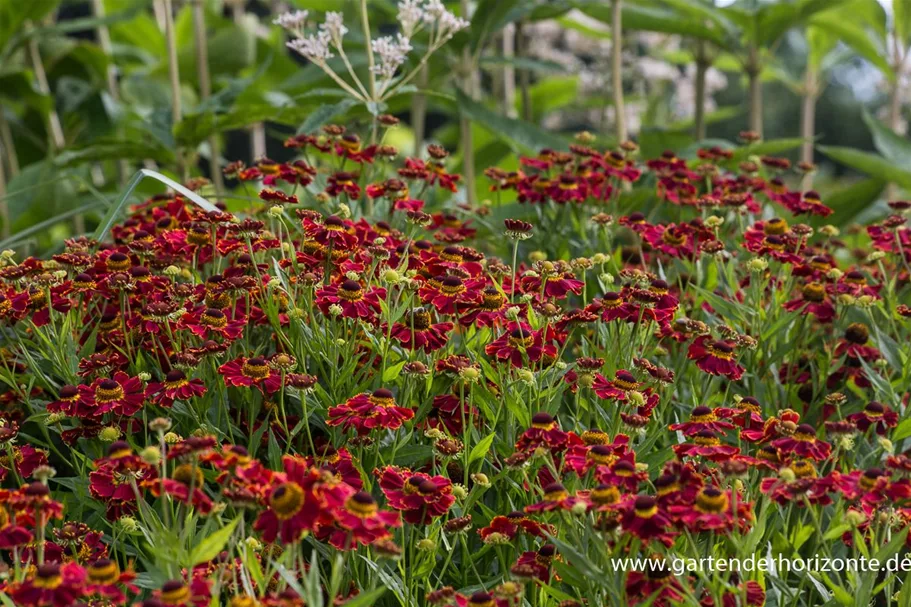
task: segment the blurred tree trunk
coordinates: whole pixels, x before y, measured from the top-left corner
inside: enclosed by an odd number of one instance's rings
[[[411,117],[411,121],[414,138],[414,147],[413,154],[416,156],[420,154],[424,141],[425,137],[427,102],[426,96],[420,93],[415,93],[412,98]],[[417,83],[418,89],[426,89],[428,82],[428,66],[425,64],[421,69],[417,77]]]
[[[502,53],[505,60],[502,77],[503,81],[503,102],[505,107],[506,115],[512,118],[517,117],[516,104],[516,68],[513,62],[516,56],[516,25],[511,23],[505,26],[502,33]]]
[[[622,0],[612,0],[612,84],[615,114],[615,120],[618,143],[624,143],[628,138],[622,82]]]
[[[119,87],[117,79],[117,68],[113,61],[112,43],[108,27],[102,23],[97,26],[96,31],[97,40],[102,51],[109,61],[106,71],[107,89],[109,94],[114,102],[119,103],[120,99]],[[124,159],[119,159],[117,163],[118,173],[118,182],[121,186],[125,186],[130,170],[129,163]],[[93,15],[97,19],[103,19],[105,15],[104,0],[92,0]],[[122,130],[118,127],[117,132],[122,138]]]
[[[816,105],[819,93],[819,74],[818,69],[809,65],[806,69],[803,91],[801,114],[801,137],[803,141],[801,151],[801,161],[812,165],[814,156],[815,118],[816,114]],[[812,172],[808,171],[803,178],[801,188],[805,190],[812,188]]]
[[[470,119],[463,115],[460,119],[460,129],[463,158],[463,175],[465,180],[466,202],[473,207],[475,203],[475,162],[472,127]],[[463,86],[467,95],[473,99],[478,95],[476,86],[479,82],[471,50],[467,45],[463,53],[463,63],[464,79]],[[469,0],[461,0],[461,17],[470,21],[470,5]]]
[[[173,18],[172,0],[158,0],[161,4],[165,27],[165,34],[168,53],[168,67],[172,105],[172,125],[176,126],[182,120],[182,107],[179,72],[177,52]],[[177,160],[177,172],[181,181],[186,181],[189,176],[188,169],[184,155],[184,150],[178,148],[176,152]]]
[[[208,61],[207,33],[205,21],[205,8],[202,0],[193,0],[192,7],[197,68],[200,87],[201,100],[205,102],[211,97],[211,82]],[[220,164],[221,156],[221,150],[217,132],[208,138],[208,143],[210,158],[210,173],[217,197],[224,193],[224,182]]]
[[[706,79],[707,73],[710,63],[706,53],[705,42],[700,39],[697,43],[696,57],[695,95],[694,136],[697,141],[705,140],[706,134],[705,114],[706,92]]]
[[[746,69],[749,85],[749,130],[756,132],[761,138],[763,126],[762,115],[763,107],[762,98],[761,65],[759,59],[759,53],[758,49],[755,45],[751,45]]]
[[[523,68],[518,70],[519,82],[522,104],[522,116],[525,121],[531,122],[533,119],[533,111],[530,90],[530,73],[528,69]],[[528,50],[526,25],[521,21],[516,24],[515,45],[516,43],[516,57],[521,59],[528,57]]]

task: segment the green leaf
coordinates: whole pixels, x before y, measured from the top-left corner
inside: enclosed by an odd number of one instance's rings
[[[835,211],[828,222],[840,227],[848,225],[855,222],[860,214],[868,210],[879,197],[887,184],[883,179],[871,178],[858,181],[846,187],[842,187],[825,197],[824,203]]]
[[[385,588],[378,588],[367,592],[359,594],[349,601],[342,603],[343,607],[372,607],[377,600],[384,595],[387,589]]]
[[[563,139],[533,124],[520,120],[499,115],[482,104],[471,99],[460,90],[456,90],[456,96],[457,104],[460,112],[488,130],[493,134],[533,151],[537,151],[543,148],[565,149],[567,145]]]
[[[836,146],[817,146],[820,151],[831,159],[863,172],[871,176],[895,183],[906,189],[911,189],[911,172],[907,171],[895,166],[892,162],[878,155],[846,147]]]
[[[511,10],[518,4],[518,0],[480,0],[472,16],[469,31],[471,48],[474,53],[485,44],[490,38],[494,34],[504,27],[508,22],[507,18]]]
[[[484,458],[489,451],[496,436],[497,435],[492,433],[477,443],[472,449],[469,455],[468,463],[469,465],[475,461]]]
[[[850,17],[850,6],[843,10],[834,10],[822,12],[811,18],[810,23],[833,39],[842,41],[857,53],[874,65],[891,80],[894,79],[894,73],[889,63],[880,49],[865,29]]]
[[[892,0],[895,32],[898,38],[902,42],[902,46],[907,47],[909,44],[909,37],[911,37],[911,0]]]
[[[864,108],[863,115],[863,120],[871,131],[876,149],[885,157],[903,169],[911,171],[911,141],[909,141],[875,118]]]
[[[404,360],[386,368],[383,374],[382,379],[383,383],[390,383],[395,381],[399,376],[403,368],[407,361]]]
[[[176,191],[190,200],[207,212],[218,211],[216,207],[202,197],[160,173],[146,169],[140,169],[135,175],[116,203],[112,206],[99,225],[93,237],[97,241],[102,241],[115,222],[121,211],[126,207],[133,192],[142,180],[147,177],[151,177]]]
[[[749,29],[748,33],[755,31],[755,41],[762,46],[770,46],[790,29],[803,25],[814,15],[822,11],[828,10],[845,2],[845,0],[799,0],[795,2],[766,4],[758,11],[755,30]]]
[[[192,566],[212,560],[223,550],[240,521],[241,517],[237,517],[225,526],[217,530],[204,539],[197,545],[193,549],[190,556],[190,565]]]
[[[304,122],[299,127],[297,131],[298,134],[313,132],[327,122],[337,116],[344,113],[359,103],[358,101],[350,98],[346,98],[332,105],[326,105],[320,106],[317,110],[310,114]]]
[[[706,40],[722,47],[726,46],[726,39],[717,28],[712,28],[702,19],[685,16],[677,12],[656,6],[643,6],[637,3],[623,3],[621,7],[621,17],[623,29],[629,30],[659,32]],[[596,4],[578,3],[581,10],[591,17],[607,23],[612,23],[612,8],[609,2],[600,2]]]

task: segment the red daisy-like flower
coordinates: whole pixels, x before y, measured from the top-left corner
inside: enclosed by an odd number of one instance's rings
[[[387,389],[381,388],[371,393],[362,393],[348,400],[344,404],[329,408],[327,424],[331,426],[343,425],[344,431],[354,427],[359,435],[365,435],[378,428],[394,430],[400,428],[404,422],[414,418],[414,411],[409,408],[398,406],[392,392]]]
[[[454,327],[453,323],[446,322],[434,324],[431,314],[423,308],[416,308],[406,315],[402,322],[395,323],[392,328],[391,335],[404,347],[411,350],[422,349],[428,353],[438,350],[447,344],[448,334]]]
[[[699,456],[709,460],[718,462],[726,460],[739,453],[740,449],[734,446],[722,444],[715,432],[709,429],[704,429],[698,431],[694,436],[690,437],[693,442],[673,445],[672,449],[679,458]]]
[[[339,548],[345,550],[356,548],[358,544],[368,544],[391,536],[389,529],[401,526],[401,521],[398,513],[379,510],[377,503],[370,494],[363,491],[357,491],[347,497],[342,507],[336,509],[333,513],[335,522],[339,529],[334,530],[330,538],[330,543]]]
[[[630,495],[622,499],[615,507],[621,514],[620,522],[623,530],[645,541],[656,539],[669,546],[672,541],[673,534],[670,530],[672,522],[667,513],[663,511],[655,497],[646,495]]]
[[[83,385],[79,386],[79,400],[72,415],[79,417],[98,417],[108,413],[124,416],[131,416],[142,409],[145,391],[141,380],[137,377],[132,377],[121,371],[117,371],[112,378],[103,379],[98,377],[90,386]]]
[[[703,371],[712,375],[721,375],[733,381],[739,380],[744,372],[744,368],[736,363],[735,359],[736,353],[736,347],[733,342],[722,340],[712,340],[707,334],[696,338],[690,345],[686,356],[691,360],[696,361],[696,366]]]
[[[333,306],[339,306],[342,317],[370,321],[374,321],[381,311],[380,299],[385,298],[387,292],[382,288],[374,288],[368,291],[358,282],[354,280],[347,279],[337,285],[329,285],[317,291],[317,305],[324,315],[331,315]]]
[[[388,466],[383,469],[374,471],[379,478],[379,484],[391,507],[402,512],[406,522],[413,524],[429,524],[433,519],[446,513],[455,501],[452,491],[452,482],[442,476],[431,476],[427,474],[393,466]]]
[[[525,512],[530,513],[543,512],[547,512],[555,510],[561,510],[572,511],[577,504],[582,504],[588,506],[584,499],[571,495],[562,484],[556,482],[547,485],[543,490],[543,499],[539,502],[525,507]]]
[[[163,382],[154,382],[147,384],[145,397],[161,407],[171,408],[175,400],[185,401],[205,394],[207,390],[205,384],[199,379],[188,379],[184,371],[177,369],[173,369],[166,374]]]
[[[547,350],[556,350],[551,346],[545,346],[541,331],[533,331],[529,325],[519,322],[511,322],[507,328],[506,332],[497,339],[485,346],[485,351],[488,356],[494,356],[498,361],[510,362],[512,366],[518,368],[532,365],[540,360]]]
[[[84,568],[74,561],[62,565],[58,563],[47,563],[38,566],[33,575],[7,589],[15,604],[20,607],[70,607],[85,596],[86,573]]]
[[[694,408],[688,421],[669,425],[668,429],[672,431],[681,431],[683,435],[688,437],[697,435],[701,430],[708,430],[719,434],[735,427],[732,423],[719,420],[715,413],[710,407],[704,406],[698,406]]]
[[[274,486],[268,494],[267,502],[268,508],[260,514],[254,525],[254,529],[261,533],[265,541],[272,542],[279,538],[283,544],[291,544],[300,540],[305,532],[313,531],[321,519],[329,515],[330,509],[342,506],[343,498],[335,492],[322,490],[324,478],[320,471],[307,465],[303,460],[290,456],[284,456],[282,460],[284,471],[274,476]]]
[[[485,282],[481,279],[471,279],[465,280],[453,275],[447,275],[424,281],[417,294],[423,303],[432,307],[440,314],[447,315],[455,315],[461,312],[469,311],[479,304],[482,299],[481,288]]]
[[[359,175],[355,173],[340,171],[330,176],[327,181],[326,193],[330,196],[334,197],[344,193],[351,199],[356,199],[360,197],[361,191],[358,181]]]
[[[822,461],[828,458],[831,453],[831,445],[817,438],[815,429],[810,424],[800,424],[790,436],[784,436],[772,441],[771,445],[784,455],[808,459],[816,461]]]
[[[861,432],[865,432],[872,426],[877,434],[884,435],[890,429],[895,427],[899,421],[899,415],[889,407],[877,401],[871,401],[866,405],[862,411],[848,416],[847,419],[855,424],[855,425]]]
[[[525,431],[518,439],[515,446],[516,450],[522,452],[530,452],[540,447],[545,447],[554,453],[566,449],[570,442],[570,435],[559,428],[554,417],[544,412],[538,412],[532,418],[532,426]]]
[[[816,282],[812,282],[805,285],[801,290],[801,294],[799,298],[791,300],[783,304],[783,308],[788,311],[799,311],[803,315],[812,314],[820,323],[830,323],[834,319],[836,311],[834,305],[823,284]]]
[[[730,490],[725,491],[712,486],[701,488],[692,505],[675,505],[669,507],[670,515],[690,530],[699,532],[708,531],[729,531],[735,528],[742,530],[746,529],[752,520],[751,504],[738,499],[736,503],[737,512],[733,511],[733,497]]]
[[[281,374],[272,369],[265,358],[259,356],[248,358],[243,356],[223,364],[219,368],[219,373],[224,377],[225,385],[239,387],[255,387],[267,394],[272,394],[278,391],[282,386]]]
[[[228,340],[234,340],[241,336],[247,324],[246,318],[242,315],[234,315],[232,319],[222,310],[215,308],[202,308],[195,311],[187,313],[180,319],[179,327],[188,329],[194,334],[203,339],[208,339],[218,335]]]

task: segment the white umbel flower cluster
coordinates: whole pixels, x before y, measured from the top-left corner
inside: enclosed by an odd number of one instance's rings
[[[373,52],[376,54],[378,60],[373,69],[376,74],[387,79],[391,79],[395,74],[398,68],[405,62],[407,55],[412,49],[409,39],[399,33],[397,37],[387,36],[373,40],[372,45]]]
[[[297,52],[314,63],[323,65],[326,61],[334,56],[331,52],[329,47],[331,39],[329,34],[325,31],[321,31],[316,34],[298,37],[293,39],[287,43],[288,47]]]
[[[277,25],[285,29],[294,33],[300,33],[303,29],[305,23],[309,15],[308,10],[298,10],[284,13],[273,20],[273,24]]]
[[[469,25],[468,21],[456,16],[445,7],[441,0],[402,0],[398,5],[398,18],[404,36],[410,38],[416,33],[425,27],[431,29],[434,42],[442,43],[449,39],[456,33]]]

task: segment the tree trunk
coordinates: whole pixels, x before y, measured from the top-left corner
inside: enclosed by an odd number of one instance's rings
[[[509,24],[503,29],[502,36],[502,53],[505,60],[502,76],[503,86],[503,102],[507,116],[514,118],[517,116],[515,104],[516,98],[516,71],[515,64],[508,63],[516,58],[516,28],[514,24]]]
[[[697,42],[696,62],[695,89],[694,135],[697,142],[705,139],[706,135],[705,112],[706,77],[709,66],[709,62],[705,52],[705,42],[701,40]]]
[[[801,162],[812,164],[814,157],[814,148],[815,126],[816,104],[819,92],[818,85],[819,74],[816,68],[808,66],[806,70],[801,110],[801,137],[803,141],[801,151]],[[801,186],[803,190],[811,189],[813,179],[812,172],[807,172],[803,178]]]
[[[531,122],[533,119],[533,111],[530,90],[530,74],[529,70],[523,68],[518,70],[520,92],[522,103],[522,116],[525,121]],[[523,58],[527,57],[528,48],[524,23],[520,21],[516,25],[516,57]]]
[[[164,20],[166,41],[168,53],[169,79],[170,83],[172,106],[172,125],[176,126],[182,120],[182,107],[178,61],[172,9],[172,0],[160,0]],[[189,175],[185,159],[185,151],[178,148],[176,152],[177,160],[177,172],[181,180],[186,181]]]
[[[460,123],[461,144],[463,155],[463,174],[465,181],[466,201],[472,208],[475,203],[475,175],[473,139],[471,120],[466,116],[461,116]],[[475,75],[476,70],[470,48],[466,47],[463,53],[463,61],[464,79],[463,86],[467,95],[473,99],[477,96],[476,84],[480,81]],[[465,19],[470,21],[469,0],[461,0],[461,15]]]
[[[193,0],[192,8],[196,49],[197,70],[200,87],[201,100],[204,102],[211,97],[211,82],[208,61],[207,34],[205,20],[205,9],[202,0]],[[220,143],[216,132],[208,137],[208,143],[210,158],[210,173],[217,197],[224,193],[224,182],[220,164],[221,154]]]
[[[414,137],[414,156],[419,155],[422,149],[425,137],[427,103],[427,99],[425,95],[419,93],[415,93],[412,98],[411,117],[411,121]],[[417,77],[419,89],[426,89],[428,82],[428,68],[426,63],[421,69]]]
[[[763,118],[762,114],[763,108],[762,97],[761,68],[758,49],[754,46],[751,46],[749,59],[747,67],[747,72],[749,84],[749,119],[750,123],[749,128],[761,137],[763,128]]]
[[[615,114],[615,120],[618,143],[624,143],[628,138],[622,82],[622,0],[612,0],[612,84]]]

